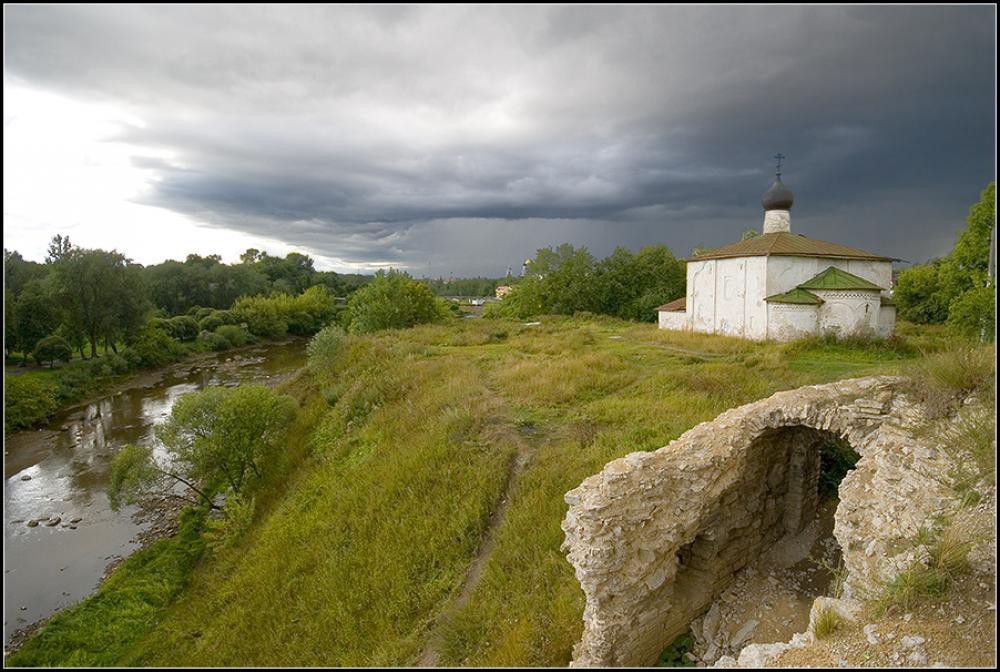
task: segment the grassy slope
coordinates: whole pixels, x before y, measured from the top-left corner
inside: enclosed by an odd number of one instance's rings
[[[877,372],[895,372],[909,365],[918,353],[900,347],[849,347],[816,342],[786,346],[656,330],[655,326],[597,318],[543,318],[540,326],[477,320],[349,339],[323,394],[336,405],[326,410],[312,441],[315,455],[296,475],[244,543],[199,566],[185,592],[147,637],[118,659],[123,664],[192,665],[407,665],[431,639],[444,664],[513,665],[566,665],[581,629],[583,596],[560,550],[563,494],[610,460],[636,450],[653,450],[727,408],[800,385]],[[512,458],[528,443],[532,459],[510,492],[511,502],[481,580],[461,608],[448,607],[504,493]],[[909,334],[927,348],[940,340],[923,332]]]

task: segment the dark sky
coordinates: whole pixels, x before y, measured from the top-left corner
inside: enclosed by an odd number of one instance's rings
[[[948,253],[971,205],[995,175],[996,17],[995,6],[793,7],[569,7],[15,6],[5,8],[5,89],[11,83],[122,109],[139,120],[114,138],[134,148],[132,163],[155,177],[141,199],[217,228],[265,236],[356,267],[401,265],[420,275],[499,275],[544,245],[572,242],[603,256],[615,247],[665,243],[681,257],[697,244],[719,245],[735,241],[746,227],[761,228],[760,196],[773,179],[773,154],[785,153],[784,181],[795,192],[792,231],[914,261]]]

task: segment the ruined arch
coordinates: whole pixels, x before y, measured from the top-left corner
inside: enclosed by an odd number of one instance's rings
[[[710,422],[699,424],[659,451],[634,453],[613,461],[564,496],[570,507],[562,526],[567,538],[563,546],[585,593],[584,633],[573,654],[575,666],[632,666],[653,664],[662,649],[725,588],[732,576],[767,545],[800,528],[808,511],[815,508],[820,443],[831,437],[845,438],[862,458],[841,484],[835,531],[848,571],[846,591],[858,595],[871,591],[909,562],[901,540],[910,538],[948,497],[940,480],[915,468],[913,458],[919,455],[922,470],[938,456],[912,438],[911,430],[920,419],[919,409],[905,398],[906,379],[874,376],[793,390],[725,412]]]

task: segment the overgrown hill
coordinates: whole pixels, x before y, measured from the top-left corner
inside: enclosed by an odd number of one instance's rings
[[[919,359],[921,350],[943,347],[943,334],[901,325],[902,338],[891,342],[841,344],[818,340],[785,345],[656,330],[655,326],[594,317],[549,318],[534,322],[471,320],[347,338],[334,356],[314,364],[310,384],[327,402],[302,404],[316,412],[294,440],[311,451],[274,503],[258,507],[258,520],[238,546],[204,557],[181,593],[148,630],[135,629],[129,647],[112,657],[82,637],[47,633],[49,655],[15,663],[182,665],[406,665],[429,660],[445,665],[566,665],[582,628],[583,595],[562,552],[563,494],[610,460],[638,450],[652,450],[727,409],[789,388],[857,375],[902,372]]]

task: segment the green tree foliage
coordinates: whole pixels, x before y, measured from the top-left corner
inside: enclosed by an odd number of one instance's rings
[[[930,264],[911,267],[900,274],[894,295],[902,318],[921,323],[947,322],[957,333],[992,337],[995,308],[995,289],[989,287],[988,264],[991,233],[996,223],[995,183],[990,183],[982,193],[980,201],[970,208],[966,227],[960,235],[952,252],[946,257]]]
[[[346,311],[348,327],[351,332],[368,332],[392,328],[403,329],[419,324],[444,321],[448,316],[448,311],[443,301],[437,298],[427,284],[415,280],[402,271],[390,270],[377,272],[374,279],[351,296]]]
[[[76,331],[82,332],[90,343],[92,356],[97,356],[97,346],[103,342],[113,345],[118,339],[135,337],[144,323],[148,307],[145,298],[144,286],[139,275],[140,268],[116,251],[90,250],[71,248],[53,262],[53,276],[57,297],[63,313],[63,319]]]
[[[189,315],[180,315],[172,318],[166,321],[167,332],[171,337],[181,341],[191,341],[195,339],[200,332],[199,324],[195,318]]]
[[[948,324],[957,332],[969,338],[981,338],[985,340],[995,340],[996,300],[996,285],[974,287],[963,294],[950,304],[948,319]]]
[[[346,335],[345,331],[339,325],[329,325],[317,333],[309,342],[307,346],[307,365],[314,374],[320,375],[333,369],[335,359],[340,352]]]
[[[28,427],[48,419],[58,409],[57,389],[53,383],[31,376],[5,376],[4,384],[5,430],[7,432]]]
[[[54,291],[48,280],[43,278],[29,281],[24,286],[17,300],[14,311],[14,347],[23,352],[23,361],[27,362],[27,354],[32,351],[40,340],[54,332],[60,324],[60,315],[54,302]]]
[[[212,505],[210,494],[220,486],[229,488],[231,493],[240,495],[254,479],[259,479],[274,461],[279,442],[295,415],[296,405],[291,397],[280,395],[265,386],[249,385],[236,388],[212,387],[183,396],[175,404],[167,421],[157,429],[157,435],[170,454],[170,460],[163,463],[156,462],[150,447],[129,446],[112,461],[112,474],[108,494],[113,506],[139,501],[143,496],[171,494],[175,483],[181,483],[189,490],[188,499]]]
[[[235,302],[231,311],[236,318],[242,323],[246,323],[250,332],[256,336],[266,338],[276,338],[285,335],[288,330],[288,317],[290,304],[292,297],[286,294],[277,293],[270,296],[254,296],[242,297]]]
[[[232,324],[230,325],[222,325],[215,330],[215,333],[226,340],[232,347],[241,347],[253,341],[253,336],[245,329],[238,325]]]
[[[943,294],[939,279],[940,260],[928,264],[916,265],[902,271],[899,275],[893,295],[898,307],[900,317],[916,323],[942,323],[948,318],[948,297]]]
[[[38,363],[43,364],[47,362],[51,365],[56,361],[60,361],[67,362],[71,359],[72,351],[70,344],[63,338],[59,336],[53,335],[41,339],[35,346],[32,352],[32,356]]]
[[[684,295],[686,268],[683,261],[677,260],[666,246],[648,246],[635,253],[623,248],[616,249],[610,256],[598,262],[585,250],[565,244],[555,248],[542,248],[531,265],[532,275],[519,281],[501,302],[488,305],[484,312],[484,316],[525,318],[537,314],[570,314],[580,311],[601,313],[634,320],[651,321],[656,319],[655,308],[665,302]]]

